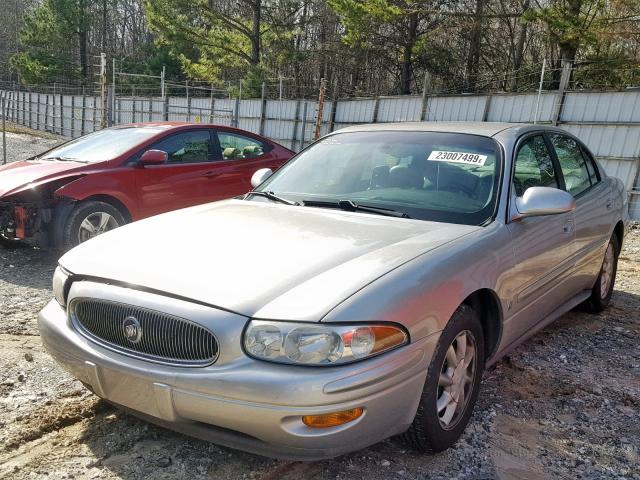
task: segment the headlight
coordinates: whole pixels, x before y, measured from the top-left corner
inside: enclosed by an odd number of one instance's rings
[[[243,339],[245,351],[251,356],[259,359],[282,363],[312,365],[331,365],[348,363],[367,358],[408,343],[408,334],[399,327],[388,325],[370,325],[364,324],[350,325],[314,324],[253,320],[246,328]]]
[[[53,290],[54,296],[58,303],[62,306],[66,306],[67,282],[69,278],[69,273],[65,271],[62,267],[58,266],[55,270],[53,277]]]

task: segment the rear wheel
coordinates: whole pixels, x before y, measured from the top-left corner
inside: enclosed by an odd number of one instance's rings
[[[65,226],[63,237],[64,247],[70,248],[101,234],[125,224],[126,220],[123,214],[115,207],[105,202],[95,201],[89,201],[78,204],[69,217]]]
[[[613,234],[607,246],[600,271],[597,279],[592,289],[590,298],[585,303],[588,310],[594,313],[599,313],[607,307],[610,301],[613,292],[616,276],[619,251],[619,242],[616,235]]]
[[[453,445],[461,435],[469,420],[478,395],[484,366],[484,343],[483,332],[476,313],[468,305],[462,305],[456,311],[442,333],[427,373],[426,381],[415,418],[410,428],[404,435],[405,441],[412,447],[421,452],[439,452]]]

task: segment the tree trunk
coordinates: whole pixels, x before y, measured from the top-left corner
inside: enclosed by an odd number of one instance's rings
[[[471,92],[475,91],[477,85],[479,64],[481,48],[482,19],[484,4],[484,0],[476,0],[476,4],[474,18],[470,40],[470,44],[466,64],[466,85],[465,85],[467,92]]]
[[[88,68],[87,47],[88,39],[86,19],[86,0],[78,0],[78,11],[79,15],[78,24],[79,54],[79,58],[81,74],[83,81],[88,80]]]
[[[252,29],[251,44],[252,48],[251,55],[251,64],[255,66],[260,65],[261,55],[261,28],[262,0],[256,0],[252,4],[253,12]]]
[[[519,26],[514,54],[513,67],[513,75],[510,84],[510,89],[513,91],[517,91],[519,73],[522,66],[524,55],[524,48],[527,36],[528,24],[520,21]],[[522,13],[526,12],[530,7],[530,0],[524,0],[522,7]]]
[[[409,20],[409,25],[407,31],[407,39],[403,46],[403,53],[401,67],[401,71],[400,94],[411,94],[411,85],[413,70],[413,50],[417,39],[418,17],[418,13],[411,13],[408,18]]]

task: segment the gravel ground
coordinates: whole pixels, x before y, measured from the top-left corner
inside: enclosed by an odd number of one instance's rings
[[[603,314],[593,315],[578,311],[567,314],[514,351],[485,374],[480,398],[470,423],[460,441],[451,449],[438,455],[420,455],[407,450],[393,439],[333,460],[309,463],[276,461],[220,447],[152,426],[116,410],[91,394],[54,363],[41,346],[36,327],[36,313],[51,298],[50,281],[56,261],[55,255],[35,249],[0,250],[0,478],[23,479],[141,479],[145,478],[238,479],[274,480],[281,479],[514,479],[585,478],[640,479],[640,227],[632,230],[621,255],[613,303]],[[45,149],[47,140],[24,136],[12,140],[21,152]]]
[[[11,124],[7,124],[7,131],[6,135],[7,147],[7,163],[25,159],[49,149],[66,140],[64,137],[39,132],[35,135],[29,134],[34,132],[21,126]],[[1,151],[0,153],[0,165],[3,160]]]

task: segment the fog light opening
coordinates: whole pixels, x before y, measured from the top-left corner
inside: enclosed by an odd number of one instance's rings
[[[364,409],[359,407],[353,409],[321,415],[308,415],[301,417],[304,424],[311,428],[328,428],[342,425],[353,421],[362,416]]]

